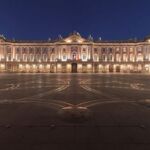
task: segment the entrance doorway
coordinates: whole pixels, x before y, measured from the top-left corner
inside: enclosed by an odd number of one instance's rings
[[[77,73],[77,63],[72,63],[72,73]]]
[[[120,66],[116,66],[116,72],[120,72]]]
[[[113,72],[113,65],[109,65],[109,72]]]

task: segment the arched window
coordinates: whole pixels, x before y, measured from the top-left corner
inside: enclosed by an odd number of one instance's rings
[[[41,56],[42,55],[38,54],[36,56],[36,61],[41,61]]]
[[[30,61],[34,61],[34,55],[32,54],[30,54]]]
[[[45,53],[43,56],[43,61],[47,61],[47,55]]]
[[[94,54],[94,61],[96,61],[97,63],[98,59],[98,55],[96,54]]]
[[[16,61],[20,61],[20,54],[18,52],[16,55]]]
[[[27,61],[27,55],[25,54],[23,54],[23,61]]]
[[[82,61],[86,61],[87,60],[87,56],[84,52],[82,55]]]
[[[140,52],[137,56],[137,61],[143,61],[143,56]]]
[[[132,62],[134,62],[134,55],[131,53],[129,56],[129,60]]]
[[[120,62],[120,54],[116,54],[116,61],[119,62]]]
[[[127,62],[127,54],[123,54],[123,61],[126,62]]]
[[[112,61],[112,54],[109,54],[108,57],[108,61]]]

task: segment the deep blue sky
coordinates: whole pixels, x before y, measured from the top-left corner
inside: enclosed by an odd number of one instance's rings
[[[4,34],[7,38],[24,39],[48,39],[49,37],[54,38],[59,34],[65,36],[71,32],[75,30],[81,33],[85,37],[91,34],[95,37],[94,38],[102,37],[102,39],[127,39],[136,37],[138,38],[142,38],[147,35],[150,35],[150,0],[0,0],[0,34]]]

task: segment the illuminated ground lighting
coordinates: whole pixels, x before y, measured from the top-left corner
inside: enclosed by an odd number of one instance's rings
[[[91,111],[86,107],[70,106],[66,106],[68,107],[64,107],[58,111],[59,116],[65,121],[67,122],[74,123],[81,123],[86,121],[90,119],[91,117]]]

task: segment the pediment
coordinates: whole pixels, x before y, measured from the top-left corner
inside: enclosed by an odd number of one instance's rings
[[[77,32],[75,32],[63,40],[67,43],[81,43],[85,41],[87,39],[82,38],[80,34]]]

